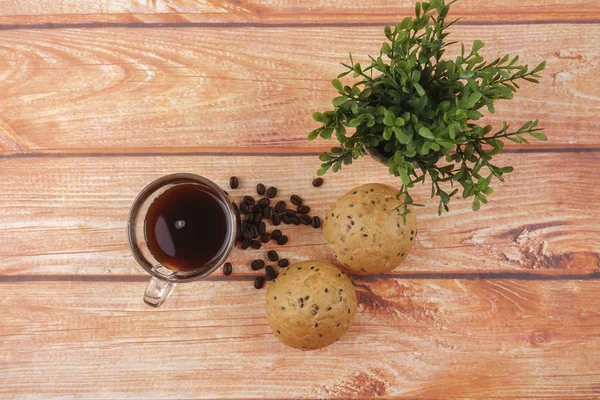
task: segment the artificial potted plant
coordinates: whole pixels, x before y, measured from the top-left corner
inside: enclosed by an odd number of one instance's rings
[[[450,199],[462,189],[462,198],[472,198],[472,207],[476,212],[492,192],[490,185],[493,178],[503,181],[503,175],[514,170],[509,166],[502,167],[492,164],[492,157],[502,151],[505,139],[520,143],[528,143],[526,134],[540,140],[547,140],[536,120],[528,122],[513,131],[505,121],[502,128],[494,130],[491,126],[478,124],[484,110],[493,113],[495,100],[510,99],[519,88],[519,81],[538,83],[539,74],[545,67],[545,61],[533,68],[518,64],[518,57],[505,56],[488,62],[478,53],[485,44],[477,39],[468,50],[462,44],[460,55],[453,59],[443,59],[445,49],[455,43],[446,41],[448,30],[456,21],[446,23],[446,17],[453,1],[447,4],[442,0],[415,3],[415,18],[408,17],[394,27],[387,26],[384,32],[387,39],[383,44],[378,57],[370,57],[370,64],[364,68],[350,56],[350,63],[341,64],[347,69],[331,82],[339,94],[332,100],[333,110],[313,113],[313,118],[323,125],[309,133],[309,141],[318,138],[331,139],[334,135],[340,144],[320,156],[322,163],[317,175],[323,175],[330,169],[335,172],[367,153],[387,166],[391,174],[398,176],[401,182],[398,211],[404,216],[411,211],[408,205],[416,205],[409,192],[416,183],[431,181],[432,197],[439,196],[438,214],[448,210]],[[342,84],[339,79],[350,74],[356,79],[352,86]]]

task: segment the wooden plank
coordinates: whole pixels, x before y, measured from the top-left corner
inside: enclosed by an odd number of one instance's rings
[[[0,397],[21,397],[166,398],[233,397],[308,398],[390,397],[417,398],[593,398],[600,396],[600,315],[596,304],[600,281],[438,280],[355,279],[360,306],[354,325],[341,340],[329,348],[309,353],[285,348],[272,336],[264,314],[264,291],[253,290],[251,282],[197,282],[179,286],[161,310],[152,310],[141,302],[144,283],[94,282],[34,282],[1,284],[3,305],[0,309],[0,372],[3,376]]]
[[[203,175],[227,188],[229,175],[238,175],[242,186],[231,194],[238,200],[247,193],[253,193],[257,182],[278,186],[280,198],[287,198],[294,193],[301,195],[316,215],[323,216],[326,209],[333,201],[354,186],[375,181],[398,186],[398,181],[387,173],[387,169],[367,158],[335,175],[327,176],[323,188],[312,188],[311,183],[319,163],[317,156],[206,156],[81,157],[0,158],[0,186],[6,188],[0,194],[0,275],[69,275],[142,274],[141,270],[130,255],[126,240],[125,227],[128,210],[137,193],[155,178],[173,172],[191,172]],[[600,166],[600,152],[578,153],[540,153],[506,154],[497,160],[499,165],[513,165],[516,169],[505,184],[493,183],[496,192],[490,197],[490,204],[477,213],[471,212],[469,203],[457,199],[453,201],[451,213],[441,218],[437,216],[437,203],[429,200],[430,189],[427,185],[416,188],[415,198],[427,206],[419,211],[419,236],[413,252],[399,271],[533,271],[544,270],[589,272],[600,267],[600,238],[598,234],[600,201],[600,190],[596,173]],[[291,241],[283,248],[271,243],[260,251],[235,251],[231,258],[236,276],[251,274],[248,261],[265,255],[265,249],[278,248],[282,256],[297,261],[314,258],[334,259],[319,231],[303,226],[285,226]]]
[[[74,2],[70,1],[0,0],[0,25],[122,23],[135,24],[144,23],[245,23],[282,24],[333,23],[394,23],[396,16],[412,15],[414,11],[414,0],[373,0],[362,2],[345,2],[341,0],[321,1],[280,0],[266,3],[257,0],[247,1],[218,0],[192,1],[187,0],[141,1],[128,0],[107,2],[100,2],[89,0]],[[474,0],[455,4],[451,14],[465,22],[508,23],[518,22],[593,21],[600,19],[600,8],[599,4],[576,0],[563,1],[557,0],[545,1],[541,4],[533,0],[517,0],[499,1]]]
[[[0,83],[2,116],[0,120],[0,151],[5,154],[35,152],[107,152],[122,153],[141,148],[151,151],[182,150],[209,151],[235,147],[235,151],[246,152],[266,148],[288,150],[292,148],[321,149],[329,144],[322,141],[308,143],[305,135],[316,126],[311,116],[314,111],[326,109],[334,93],[329,81],[337,75],[350,50],[360,60],[376,52],[383,38],[380,26],[361,27],[255,28],[166,28],[146,29],[116,28],[0,31]],[[454,30],[454,39],[469,41],[479,37],[490,44],[484,52],[489,58],[505,52],[517,53],[532,64],[547,58],[549,66],[541,85],[526,84],[515,101],[499,103],[497,116],[489,119],[498,126],[502,117],[516,123],[539,117],[551,137],[548,146],[598,147],[600,131],[600,95],[595,75],[600,63],[596,45],[600,40],[600,25],[462,26]]]

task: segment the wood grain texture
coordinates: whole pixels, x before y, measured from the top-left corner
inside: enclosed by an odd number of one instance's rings
[[[56,397],[107,399],[122,398],[244,398],[255,397],[282,398],[341,398],[378,396],[412,398],[597,398],[600,394],[600,315],[596,304],[600,281],[440,280],[355,279],[360,304],[355,323],[341,340],[327,349],[306,353],[286,348],[272,336],[264,314],[264,291],[253,290],[251,282],[196,282],[179,286],[161,310],[152,310],[141,302],[144,283],[70,282],[1,283],[2,303],[0,310],[0,372],[3,378],[0,396],[45,398]]]
[[[235,1],[231,0],[167,0],[149,1],[135,0],[101,1],[86,0],[77,2],[62,0],[0,0],[0,25],[9,25],[114,23],[260,23],[264,24],[351,23],[394,23],[396,15],[405,16],[414,14],[414,0],[373,0],[358,2],[349,2],[340,0],[324,1],[279,0],[267,2],[256,0]],[[600,7],[597,3],[580,0],[546,0],[542,3],[532,0],[517,0],[499,1],[472,0],[456,3],[452,9],[453,15],[466,22],[503,23],[569,21],[596,21],[600,19]]]
[[[133,148],[145,151],[206,151],[226,149],[245,152],[265,149],[322,149],[329,144],[320,140],[309,144],[305,135],[316,126],[311,117],[313,111],[330,108],[329,101],[335,95],[329,81],[337,75],[349,51],[362,59],[376,52],[382,40],[381,26],[362,27],[178,28],[133,29],[117,28],[0,31],[0,110],[0,151],[5,154],[36,152],[131,152]],[[599,145],[600,90],[594,74],[600,65],[597,44],[600,40],[600,25],[556,25],[462,26],[454,29],[453,39],[470,41],[479,38],[490,44],[483,52],[490,57],[506,52],[517,53],[532,64],[547,58],[548,66],[542,85],[526,84],[514,101],[499,103],[497,114],[489,120],[498,124],[502,118],[518,123],[538,117],[550,137],[547,147],[595,147]]]
[[[323,216],[327,207],[337,198],[355,186],[375,181],[398,186],[397,180],[388,174],[386,169],[370,159],[365,159],[335,175],[327,176],[324,186],[316,189],[310,185],[319,164],[317,156],[206,156],[0,158],[0,170],[7,172],[0,177],[0,187],[11,189],[0,194],[0,275],[72,275],[137,274],[142,273],[128,251],[125,229],[128,210],[138,192],[151,181],[167,173],[188,172],[202,174],[226,188],[229,176],[236,175],[241,178],[241,188],[231,192],[236,200],[253,191],[258,182],[279,187],[279,197],[286,199],[293,193],[301,195],[316,215]],[[419,211],[419,236],[413,252],[399,271],[513,271],[566,270],[584,272],[600,268],[600,240],[599,227],[600,192],[596,172],[600,167],[600,152],[548,153],[505,154],[497,160],[500,165],[513,165],[516,169],[505,184],[492,184],[496,191],[490,198],[490,204],[478,213],[471,212],[469,203],[457,199],[453,201],[451,214],[437,218],[437,204],[429,200],[429,186],[416,187],[415,197],[427,206]],[[278,247],[282,255],[296,261],[314,258],[334,259],[319,230],[293,226],[284,229],[292,239],[284,248],[270,243],[265,249]],[[231,257],[236,275],[250,275],[249,261],[265,253],[264,249],[260,251],[236,251]]]

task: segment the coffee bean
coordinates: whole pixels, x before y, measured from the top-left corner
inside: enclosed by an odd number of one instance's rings
[[[230,177],[230,181],[229,179],[231,189],[236,189],[239,185],[239,181],[237,177],[235,176]]]
[[[252,239],[252,235],[250,231],[247,231],[242,233],[242,237],[245,239],[249,239],[250,240]]]
[[[316,229],[320,227],[321,225],[321,221],[319,217],[318,216],[314,216],[311,221],[311,223],[312,227]]]
[[[260,213],[256,213],[254,219],[254,224],[257,225],[262,221],[263,217],[263,216],[262,212],[258,212]]]
[[[262,196],[264,195],[266,190],[265,186],[261,183],[259,183],[258,185],[257,183],[256,190],[258,195]]]
[[[251,210],[253,213],[257,213],[261,211],[261,208],[257,205],[259,204],[254,204],[256,205],[252,206]]]
[[[283,201],[278,201],[274,209],[275,213],[280,214],[284,212],[286,208],[287,204]]]
[[[303,201],[302,200],[299,196],[295,195],[292,195],[290,198],[291,203],[297,206],[301,205]]]
[[[259,200],[258,205],[261,209],[263,209],[270,205],[270,199],[268,198],[261,198],[263,199]]]
[[[286,235],[282,235],[278,240],[277,238],[277,243],[280,245],[285,245],[288,241],[288,237]]]
[[[246,221],[242,221],[240,226],[241,228],[242,233],[244,232],[248,232],[250,224]]]
[[[268,257],[270,261],[274,261],[272,262],[279,260],[279,258],[278,253],[274,250],[270,250],[267,254]]]
[[[260,222],[260,224],[258,226],[258,230],[259,234],[262,234],[266,232],[266,226],[265,222]]]
[[[297,215],[297,212],[294,210],[290,209],[286,209],[285,212],[285,214],[289,216],[293,216]]]
[[[246,195],[248,196],[244,196],[243,201],[249,206],[253,206],[255,203],[255,199],[253,197]]]
[[[297,207],[297,211],[302,214],[306,214],[310,211],[310,207],[309,207],[305,205],[301,205]]]
[[[250,234],[252,239],[254,239],[258,237],[259,236],[259,232],[258,228],[254,225],[250,226]]]
[[[272,198],[276,197],[277,193],[277,188],[275,187],[269,187],[266,193],[268,198]]]
[[[279,214],[273,214],[272,221],[272,223],[275,227],[276,226],[280,225],[281,221],[281,218]]]
[[[264,277],[260,276],[258,278],[257,276],[254,282],[254,288],[256,289],[260,289],[263,287],[264,281]]]
[[[251,262],[251,268],[254,272],[255,271],[262,269],[265,265],[265,263],[264,261],[260,259],[257,259]]]
[[[276,240],[280,237],[282,236],[282,232],[279,230],[278,229],[274,230],[271,234],[273,239]]]
[[[251,243],[251,239],[245,238],[247,239],[244,239],[241,245],[241,248],[244,250],[248,249]]]
[[[246,222],[249,224],[253,224],[254,222],[255,214],[253,213],[249,213],[246,218]]]
[[[262,243],[266,243],[270,241],[271,239],[271,234],[267,232],[261,234],[261,241]]]
[[[270,205],[263,210],[263,212],[264,218],[268,219],[272,219],[273,213],[273,209]]]
[[[313,187],[320,187],[323,183],[324,182],[322,178],[319,177],[319,178],[314,179],[312,182]]]
[[[289,266],[289,261],[286,259],[282,259],[278,261],[278,266],[282,268],[285,268]]]
[[[270,265],[268,265],[265,271],[267,279],[271,281],[275,280],[277,278],[277,274],[274,268]]]
[[[262,247],[262,243],[258,240],[252,240],[252,241],[250,245],[255,249],[260,249]]]
[[[300,222],[304,225],[311,225],[311,219],[308,215],[304,214],[301,214],[299,217]]]
[[[245,214],[244,215],[249,213],[249,208],[247,204],[246,203],[242,203],[239,207],[241,214]]]
[[[227,276],[231,275],[232,271],[232,264],[228,262],[226,262],[223,267],[223,274]]]
[[[300,225],[301,223],[300,218],[296,216],[292,216],[291,218],[290,216],[291,223],[295,225]]]
[[[289,215],[285,214],[281,217],[281,221],[286,224],[291,224],[291,217]]]

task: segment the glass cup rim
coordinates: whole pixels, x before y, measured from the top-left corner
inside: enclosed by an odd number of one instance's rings
[[[235,246],[236,236],[236,215],[234,207],[227,193],[215,183],[209,179],[199,175],[190,173],[176,173],[163,176],[153,181],[142,189],[136,197],[130,209],[128,216],[127,231],[129,247],[133,256],[140,266],[147,272],[153,276],[160,279],[172,282],[188,282],[201,279],[211,274],[219,268],[226,260]],[[167,275],[160,274],[157,270],[157,265],[153,265],[142,253],[137,243],[136,235],[135,231],[138,214],[142,205],[154,193],[163,187],[170,184],[187,184],[185,183],[198,184],[207,186],[227,208],[229,231],[229,235],[227,239],[227,246],[215,261],[213,261],[214,265],[209,269],[200,268],[190,271],[180,271],[169,269],[163,266],[163,269],[167,269],[171,274]]]

